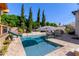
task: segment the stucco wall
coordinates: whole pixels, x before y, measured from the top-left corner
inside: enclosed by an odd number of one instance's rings
[[[75,17],[76,17],[75,24],[76,25],[75,28],[76,33],[79,37],[79,12],[76,12]]]

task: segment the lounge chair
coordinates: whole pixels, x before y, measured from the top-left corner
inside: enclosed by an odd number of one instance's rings
[[[54,38],[55,34],[54,36],[54,32],[46,32],[47,37],[50,38]]]

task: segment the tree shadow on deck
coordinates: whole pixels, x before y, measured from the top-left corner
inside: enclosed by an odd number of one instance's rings
[[[64,34],[58,37],[54,37],[57,39],[69,42],[76,44],[79,44],[79,39],[73,39],[74,36],[72,35]]]

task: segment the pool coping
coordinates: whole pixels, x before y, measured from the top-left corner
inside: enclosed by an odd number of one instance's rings
[[[9,46],[7,53],[6,52],[5,56],[26,56],[23,46],[21,42],[21,40],[19,36],[18,38],[14,38],[16,39],[12,41]]]
[[[24,56],[26,56],[25,50],[22,43],[21,38],[19,38],[19,40],[21,44],[22,48],[24,52]]]
[[[59,45],[62,45],[63,47],[61,47],[53,51],[52,51],[44,56],[67,56],[66,54],[67,54],[68,52],[72,51],[73,49],[75,49],[79,47],[79,45],[73,43],[70,43],[70,42],[65,42],[66,41],[58,40],[58,39],[54,39],[53,37],[52,39],[48,39],[48,41],[50,41],[59,44]],[[59,42],[64,42],[64,44]],[[53,41],[52,39],[54,39]],[[56,41],[55,41],[56,40]],[[76,47],[75,47],[76,46]]]

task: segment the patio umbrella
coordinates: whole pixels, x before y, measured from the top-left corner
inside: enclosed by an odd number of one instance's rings
[[[45,27],[40,27],[39,30],[42,31],[46,31],[51,32],[52,30],[52,33],[55,29],[55,27],[49,26],[43,26]]]

